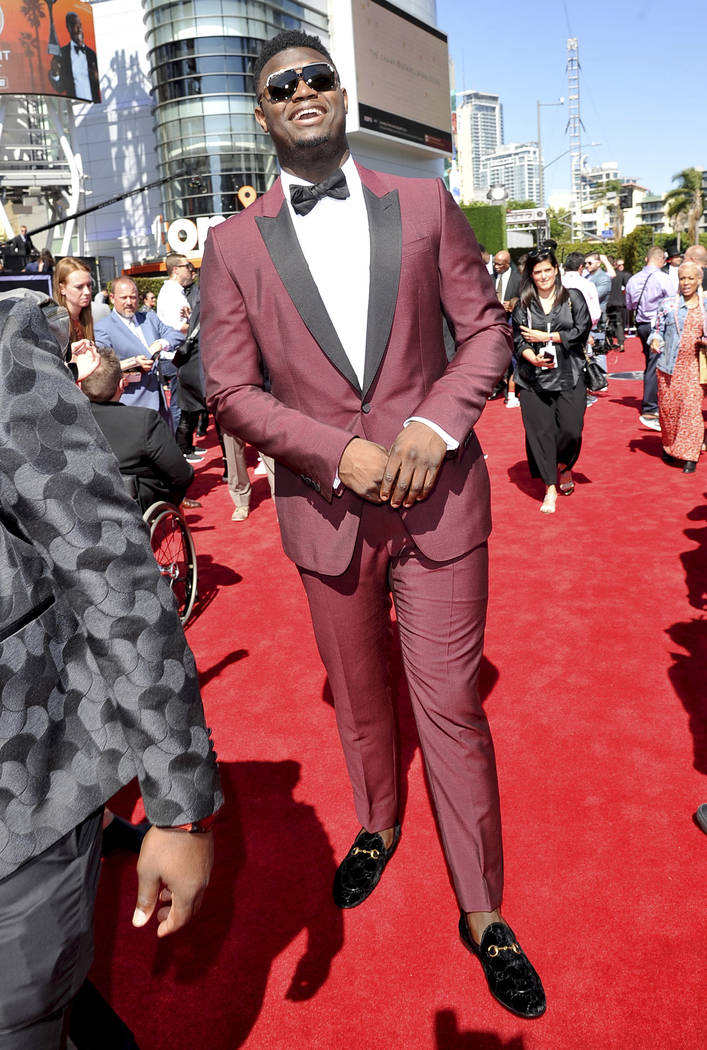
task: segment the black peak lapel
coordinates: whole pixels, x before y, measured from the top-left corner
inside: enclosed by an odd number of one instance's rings
[[[370,282],[365,363],[363,390],[364,397],[374,379],[382,360],[390,333],[397,301],[400,277],[402,244],[402,228],[398,190],[393,190],[378,198],[364,183],[363,190],[369,219],[370,241]]]
[[[328,314],[301,249],[292,222],[287,205],[284,201],[276,217],[259,216],[255,220],[273,263],[294,305],[306,326],[324,353],[341,374],[350,382],[356,391],[360,392],[359,382]]]

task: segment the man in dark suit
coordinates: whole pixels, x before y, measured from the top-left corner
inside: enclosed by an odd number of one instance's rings
[[[186,461],[165,421],[152,409],[120,404],[124,378],[118,357],[113,350],[104,348],[100,352],[101,363],[88,378],[82,382],[82,389],[91,402],[93,414],[116,457],[122,474],[135,479],[138,501],[143,512],[152,504],[160,500],[180,505],[193,478],[193,469]]]
[[[70,42],[60,48],[60,54],[54,57],[49,72],[49,79],[57,92],[73,98],[96,102],[101,101],[96,51],[86,46],[80,16],[74,12],[69,12],[66,16],[66,25],[70,38]]]
[[[20,269],[24,269],[28,261],[31,260],[36,251],[33,243],[28,233],[28,229],[26,225],[20,225],[19,234],[10,241],[10,247],[14,254],[18,256],[18,261],[20,265]]]
[[[498,298],[506,312],[507,322],[511,324],[511,315],[520,294],[520,276],[517,269],[512,265],[510,253],[506,250],[501,250],[495,254],[493,261],[493,274],[496,293]],[[505,374],[490,395],[489,400],[494,400],[505,394],[505,403],[507,407],[520,407],[520,402],[515,393],[515,386],[513,378],[515,363],[514,358]]]
[[[275,495],[285,553],[297,564],[307,595],[317,640],[334,696],[337,719],[362,830],[336,873],[333,898],[341,908],[355,907],[372,893],[400,836],[395,722],[390,697],[390,592],[394,597],[404,662],[439,825],[461,911],[459,929],[465,946],[480,957],[493,993],[513,1011],[534,1018],[546,1008],[541,982],[499,912],[502,893],[502,852],[494,750],[477,688],[487,597],[487,537],[490,529],[489,482],[481,448],[473,429],[491,390],[510,359],[510,331],[468,223],[440,180],[406,179],[364,169],[350,158],[345,132],[347,98],[330,57],[318,38],[291,31],[266,42],[254,69],[257,97],[256,120],[274,141],[283,174],[258,202],[210,231],[202,266],[201,342],[210,404],[222,426],[276,460]],[[455,337],[456,353],[448,364],[443,337],[443,312]],[[264,389],[263,365],[270,375],[271,391]]]
[[[204,720],[195,664],[180,625],[171,589],[159,572],[135,503],[127,494],[117,463],[63,359],[69,339],[68,315],[45,298],[57,335],[50,327],[45,309],[14,291],[0,298],[0,594],[3,616],[0,635],[0,926],[3,932],[0,992],[0,1045],[9,1050],[53,1050],[62,1045],[68,1006],[86,977],[92,956],[92,913],[99,868],[102,806],[124,785],[137,776],[150,823],[138,861],[138,890],[133,925],[143,927],[156,910],[159,937],[181,928],[198,908],[210,873],[214,849],[207,826],[222,800],[215,757]]]
[[[131,381],[120,399],[124,404],[137,405],[159,411],[171,426],[171,421],[164,398],[158,371],[159,358],[170,360],[174,357],[174,350],[184,342],[184,334],[162,323],[154,311],[143,313],[138,311],[138,288],[130,277],[121,277],[114,281],[110,298],[114,308],[110,316],[99,322],[95,327],[95,342],[113,348],[122,361],[135,358],[135,371],[130,371]]]

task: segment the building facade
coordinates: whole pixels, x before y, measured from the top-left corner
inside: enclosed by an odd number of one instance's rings
[[[522,201],[531,200],[539,203],[539,168],[538,149],[536,141],[520,144],[508,144],[498,147],[481,158],[481,176],[487,187],[498,185],[505,188],[509,199]]]
[[[498,95],[475,91],[457,93],[456,121],[457,135],[457,160],[461,199],[466,202],[484,197],[489,186],[488,178],[482,167],[483,158],[503,144],[503,107]]]
[[[170,178],[163,191],[164,214],[170,219],[232,214],[245,207],[238,191],[252,186],[258,195],[266,190],[276,176],[276,164],[269,137],[257,126],[253,116],[256,98],[250,70],[263,42],[281,30],[295,28],[326,38],[328,34],[326,0],[306,4],[245,0],[143,0],[145,34],[154,108],[154,121],[159,173]]]
[[[264,41],[284,29],[299,29],[320,37],[335,55],[352,104],[359,87],[358,55],[352,43],[352,11],[365,18],[374,7],[378,17],[392,17],[401,34],[422,32],[425,47],[432,38],[423,31],[435,25],[435,0],[398,0],[396,6],[364,0],[182,0],[92,0],[102,102],[88,103],[8,95],[0,107],[5,119],[0,156],[7,208],[0,213],[8,237],[23,220],[31,229],[70,212],[110,202],[77,221],[57,227],[53,242],[43,234],[35,240],[39,248],[48,243],[55,253],[99,256],[106,260],[105,276],[110,278],[112,261],[119,271],[165,254],[165,228],[177,221],[198,231],[193,254],[198,256],[210,218],[238,212],[273,183],[279,168],[270,139],[257,125],[253,113],[256,101],[250,68]],[[408,176],[435,177],[444,174],[444,150],[365,129],[351,105],[348,122],[352,152],[364,164]],[[438,92],[449,106],[448,59],[443,38],[435,32],[445,57]],[[395,59],[406,68],[405,42],[392,38],[388,45],[402,49]],[[395,95],[380,89],[381,108],[390,105]],[[395,13],[398,8],[410,16],[406,22]],[[40,157],[49,174],[37,171]],[[404,100],[414,99],[412,91],[403,90]],[[413,75],[421,67],[416,54]]]

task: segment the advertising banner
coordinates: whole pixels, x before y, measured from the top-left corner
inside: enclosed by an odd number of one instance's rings
[[[360,127],[406,141],[421,144],[446,153],[452,153],[448,48],[446,35],[385,0],[352,0],[352,16],[356,63]]]
[[[101,101],[91,5],[83,0],[0,0],[0,94],[34,94],[66,96],[77,100],[97,102]]]

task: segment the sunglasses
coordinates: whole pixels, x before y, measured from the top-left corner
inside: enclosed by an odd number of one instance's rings
[[[283,70],[270,74],[266,80],[265,87],[271,102],[276,103],[285,102],[292,98],[297,89],[300,80],[317,93],[335,90],[338,85],[338,76],[336,71],[329,63],[318,62],[305,65],[299,71],[293,68]],[[258,102],[263,97],[264,91],[259,97]]]

